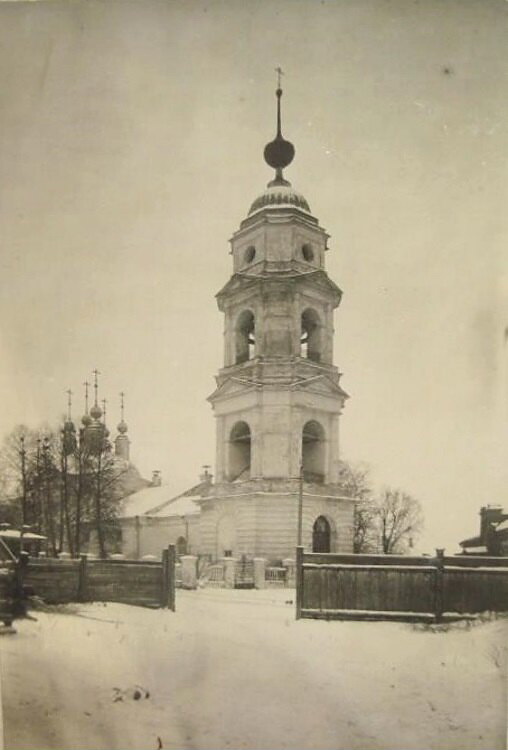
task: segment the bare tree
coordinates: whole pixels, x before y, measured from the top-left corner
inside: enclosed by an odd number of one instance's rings
[[[353,552],[360,553],[377,551],[379,547],[377,528],[377,509],[373,498],[369,467],[362,463],[353,464],[341,460],[339,470],[340,482],[346,494],[355,501],[354,510],[354,523]]]
[[[377,516],[380,537],[381,547],[384,554],[403,553],[410,547],[413,539],[420,534],[423,528],[423,514],[420,502],[408,494],[398,489],[389,488],[384,490],[381,496],[376,500]]]

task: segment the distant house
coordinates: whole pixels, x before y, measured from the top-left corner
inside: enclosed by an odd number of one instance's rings
[[[481,508],[480,513],[480,535],[460,541],[460,545],[464,554],[486,555],[497,556],[508,556],[508,511],[501,506],[493,506],[489,505]]]

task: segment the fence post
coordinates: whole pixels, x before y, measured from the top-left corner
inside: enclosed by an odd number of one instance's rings
[[[29,553],[25,551],[21,551],[18,559],[15,565],[14,584],[14,590],[13,613],[14,617],[22,617],[26,615],[26,602],[24,588],[24,578],[29,562]]]
[[[162,581],[161,602],[161,606],[175,611],[175,560],[176,558],[174,545],[169,545],[168,548],[163,550],[162,555]]]
[[[296,551],[296,618],[297,620],[301,618],[304,591],[303,593],[304,577],[303,564],[304,546],[297,546]]]
[[[434,584],[434,610],[435,622],[441,622],[443,611],[443,596],[444,562],[444,553],[445,549],[436,549]]]
[[[81,554],[80,557],[78,572],[78,595],[77,597],[79,602],[83,602],[87,601],[88,593],[88,562],[86,554]]]

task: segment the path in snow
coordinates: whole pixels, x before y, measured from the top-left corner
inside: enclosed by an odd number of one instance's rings
[[[78,614],[37,613],[38,622],[21,621],[16,635],[0,639],[6,750],[155,750],[161,741],[163,748],[331,748],[345,750],[501,750],[506,747],[506,647],[508,622],[500,620],[470,628],[463,626],[440,632],[397,623],[294,621],[293,591],[230,591],[211,589],[177,593],[177,612],[156,611],[116,604],[80,606]],[[149,691],[149,698],[132,699],[135,684]]]

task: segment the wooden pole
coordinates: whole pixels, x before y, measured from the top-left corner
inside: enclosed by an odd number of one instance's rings
[[[80,561],[78,575],[78,601],[83,602],[87,601],[87,557],[84,553],[80,557]]]
[[[303,505],[303,462],[300,466],[299,481],[298,506],[298,518],[297,541],[297,545],[299,548],[302,544],[302,527]]]
[[[175,571],[176,553],[174,545],[169,545],[167,549],[163,550],[163,578],[164,596],[162,605],[174,611],[176,607],[175,596]]]
[[[444,549],[436,549],[434,584],[434,610],[435,622],[439,623],[442,619],[443,612],[444,566]]]
[[[303,603],[303,586],[304,582],[303,573],[303,561],[304,549],[300,544],[296,549],[296,618],[297,620],[301,618],[302,607]]]

